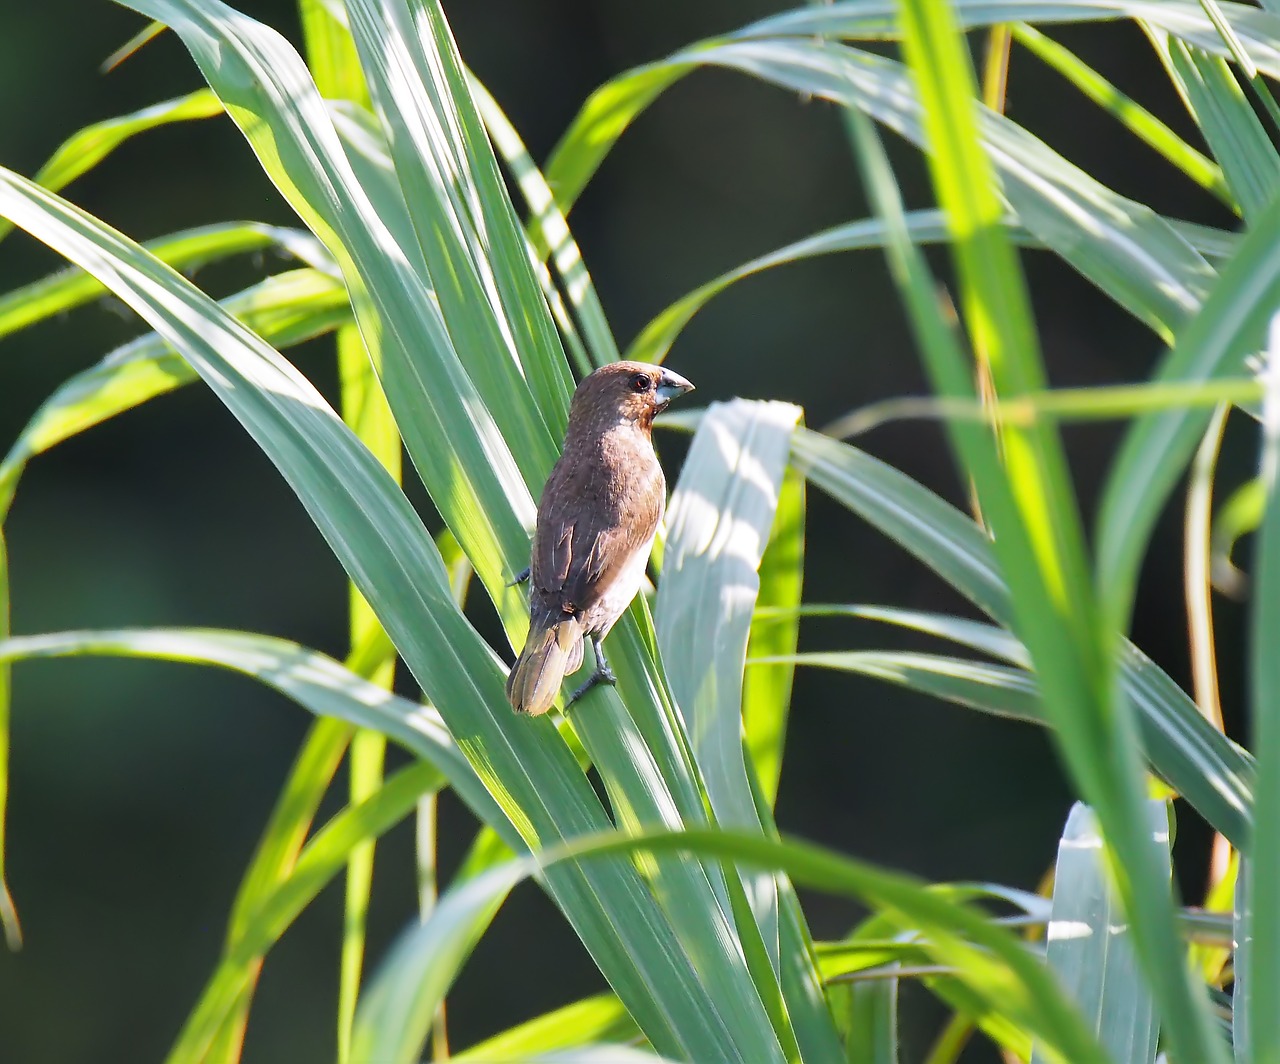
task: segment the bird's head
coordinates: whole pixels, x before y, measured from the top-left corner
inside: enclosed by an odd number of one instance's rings
[[[647,431],[651,426],[654,416],[664,410],[671,400],[695,388],[682,376],[660,366],[635,361],[621,361],[597,369],[579,384],[574,394],[570,414],[570,423],[600,425],[620,421],[635,423]]]

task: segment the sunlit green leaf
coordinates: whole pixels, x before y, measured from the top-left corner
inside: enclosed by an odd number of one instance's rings
[[[245,222],[220,224],[188,230],[144,244],[148,251],[175,269],[193,271],[205,264],[238,254],[253,253],[276,248],[324,272],[333,273],[334,265],[322,246],[308,232]],[[107,288],[93,276],[74,267],[0,296],[0,338],[105,296]]]
[[[108,355],[96,365],[64,381],[33,415],[0,463],[0,516],[6,511],[27,461],[65,440],[160,395],[199,379],[188,363],[160,336],[150,333]],[[345,287],[331,277],[310,268],[277,275],[223,301],[223,308],[280,350],[322,334],[351,319]]]
[[[1054,882],[1053,909],[1047,932],[1047,961],[1091,1023],[1104,1047],[1119,1064],[1151,1064],[1155,1060],[1159,1021],[1137,958],[1128,922],[1111,885],[1105,846],[1095,815],[1085,806],[1077,802],[1070,812],[1059,846]],[[1169,859],[1168,816],[1164,802],[1147,803],[1152,846],[1166,863]],[[1033,1064],[1042,1064],[1043,1056],[1038,1052],[1032,1055]]]
[[[997,570],[988,536],[967,516],[907,476],[852,447],[799,428],[793,442],[796,462],[810,480],[906,549],[997,622],[1008,625],[1013,620],[1007,589]],[[1191,700],[1164,672],[1127,641],[1120,655],[1120,676],[1140,720],[1146,753],[1156,771],[1190,801],[1212,825],[1240,845],[1247,845],[1252,817],[1252,759],[1204,720]]]

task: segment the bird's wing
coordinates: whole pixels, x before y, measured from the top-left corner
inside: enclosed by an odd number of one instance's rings
[[[610,588],[635,553],[649,545],[662,513],[666,485],[655,461],[652,472],[642,476],[631,475],[602,492],[596,484],[578,483],[573,470],[561,474],[559,467],[548,482],[540,512],[532,566],[535,586],[554,599],[563,612],[583,613],[591,608]]]

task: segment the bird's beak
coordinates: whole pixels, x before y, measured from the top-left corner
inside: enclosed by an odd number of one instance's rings
[[[663,369],[656,391],[659,402],[664,406],[674,399],[685,393],[694,390],[694,385],[682,376],[667,369]]]

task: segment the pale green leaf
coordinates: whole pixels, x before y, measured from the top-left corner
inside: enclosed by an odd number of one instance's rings
[[[748,658],[795,653],[798,644],[799,616],[785,614],[800,605],[804,578],[806,497],[804,479],[789,467],[783,475],[773,526],[759,568],[760,586],[747,649]],[[770,808],[774,806],[781,774],[792,690],[794,668],[785,664],[751,668],[743,678],[742,714],[746,748],[764,801]],[[778,610],[782,615],[765,620],[760,610]]]
[[[1280,159],[1266,131],[1224,58],[1210,55],[1179,40],[1165,40],[1153,35],[1157,50],[1179,89],[1209,147],[1221,162],[1228,185],[1246,222],[1256,220],[1270,202],[1280,184]]]
[[[1106,849],[1095,814],[1086,806],[1077,802],[1071,809],[1059,844],[1054,883],[1052,915],[1048,924],[1046,958],[1049,966],[1072,996],[1104,1046],[1118,1064],[1154,1064],[1159,1022],[1147,983],[1141,971],[1128,922],[1110,879]],[[1163,862],[1169,863],[1168,811],[1163,801],[1148,801],[1149,843]],[[1044,1056],[1037,1050],[1032,1057],[1033,1064],[1044,1064]]]
[[[171,267],[190,272],[205,264],[238,254],[254,253],[277,248],[323,272],[334,273],[335,267],[323,246],[308,233],[298,230],[244,222],[220,224],[182,231],[144,244],[146,249]],[[106,287],[90,274],[73,267],[0,296],[0,338],[100,298],[107,293]]]
[[[619,1043],[638,1040],[642,1035],[616,997],[610,994],[600,994],[542,1014],[534,1019],[488,1039],[467,1050],[454,1053],[452,1059],[462,1064],[490,1064],[494,1061],[520,1060],[548,1052],[580,1047],[585,1043]]]
[[[95,167],[127,140],[136,135],[167,124],[213,117],[223,112],[222,105],[211,91],[203,89],[184,96],[146,107],[138,111],[91,124],[79,130],[60,145],[33,177],[36,182],[53,191],[57,191]],[[11,223],[0,221],[0,240],[11,230]]]
[[[148,334],[108,355],[96,365],[65,380],[35,412],[0,463],[0,516],[7,510],[20,477],[30,459],[88,429],[199,378],[189,364],[157,334]],[[332,277],[309,268],[274,276],[221,302],[222,306],[264,340],[281,349],[320,335],[351,319],[345,288]]]
[[[1008,625],[1013,619],[1007,589],[997,570],[990,542],[985,533],[966,515],[908,477],[852,447],[799,428],[794,441],[795,461],[812,483],[823,489],[906,549],[997,622]],[[1121,681],[1139,716],[1147,754],[1156,771],[1184,795],[1211,824],[1239,845],[1247,842],[1252,818],[1252,767],[1249,757],[1202,718],[1190,698],[1137,648],[1126,642],[1120,656]]]
[[[282,471],[381,620],[462,748],[528,845],[602,829],[607,822],[597,797],[549,721],[513,721],[502,693],[502,668],[453,604],[441,559],[407,500],[368,451],[362,448],[308,383],[264,344],[178,277],[122,237],[16,175],[0,169],[0,210],[62,253],[94,271],[182,351]],[[671,926],[633,868],[612,861],[589,865],[566,864],[547,872],[547,886],[654,1044],[707,1059],[736,1058],[725,1017],[712,1002]],[[703,929],[716,913],[701,902],[672,910]]]
[[[1140,562],[1157,516],[1187,466],[1213,413],[1211,409],[1187,409],[1148,414],[1136,419],[1130,427],[1106,481],[1097,525],[1097,579],[1100,597],[1114,623],[1127,627]],[[1203,381],[1241,372],[1246,356],[1260,347],[1267,321],[1280,298],[1280,205],[1277,199],[1252,226],[1234,257],[1224,268],[1202,310],[1180,332],[1174,347],[1152,377],[1154,382]]]
[[[1242,938],[1247,944],[1243,973],[1248,987],[1243,1020],[1249,1051],[1246,1064],[1280,1059],[1280,1028],[1270,1004],[1280,996],[1280,953],[1270,947],[1280,936],[1280,654],[1275,653],[1280,634],[1280,493],[1276,490],[1280,473],[1280,313],[1271,308],[1260,447],[1260,476],[1267,498],[1257,536],[1254,591],[1251,604],[1251,627],[1249,644],[1250,722],[1258,770],[1256,793],[1256,828],[1243,875],[1246,880]]]
[[[663,661],[718,823],[727,827],[776,832],[769,817],[758,808],[754,775],[745,758],[742,711],[744,662],[760,582],[758,572],[777,509],[793,431],[802,412],[792,404],[739,401],[713,405],[702,420],[672,498],[667,520],[667,537],[655,615]],[[768,874],[744,874],[742,879],[767,957],[756,957],[749,945],[756,929],[738,924],[756,984],[763,996],[774,973],[780,973],[786,1006],[775,1002],[775,1029],[793,1023],[800,1050],[808,1060],[838,1059],[839,1049],[814,967],[807,965],[807,931],[793,893]]]

